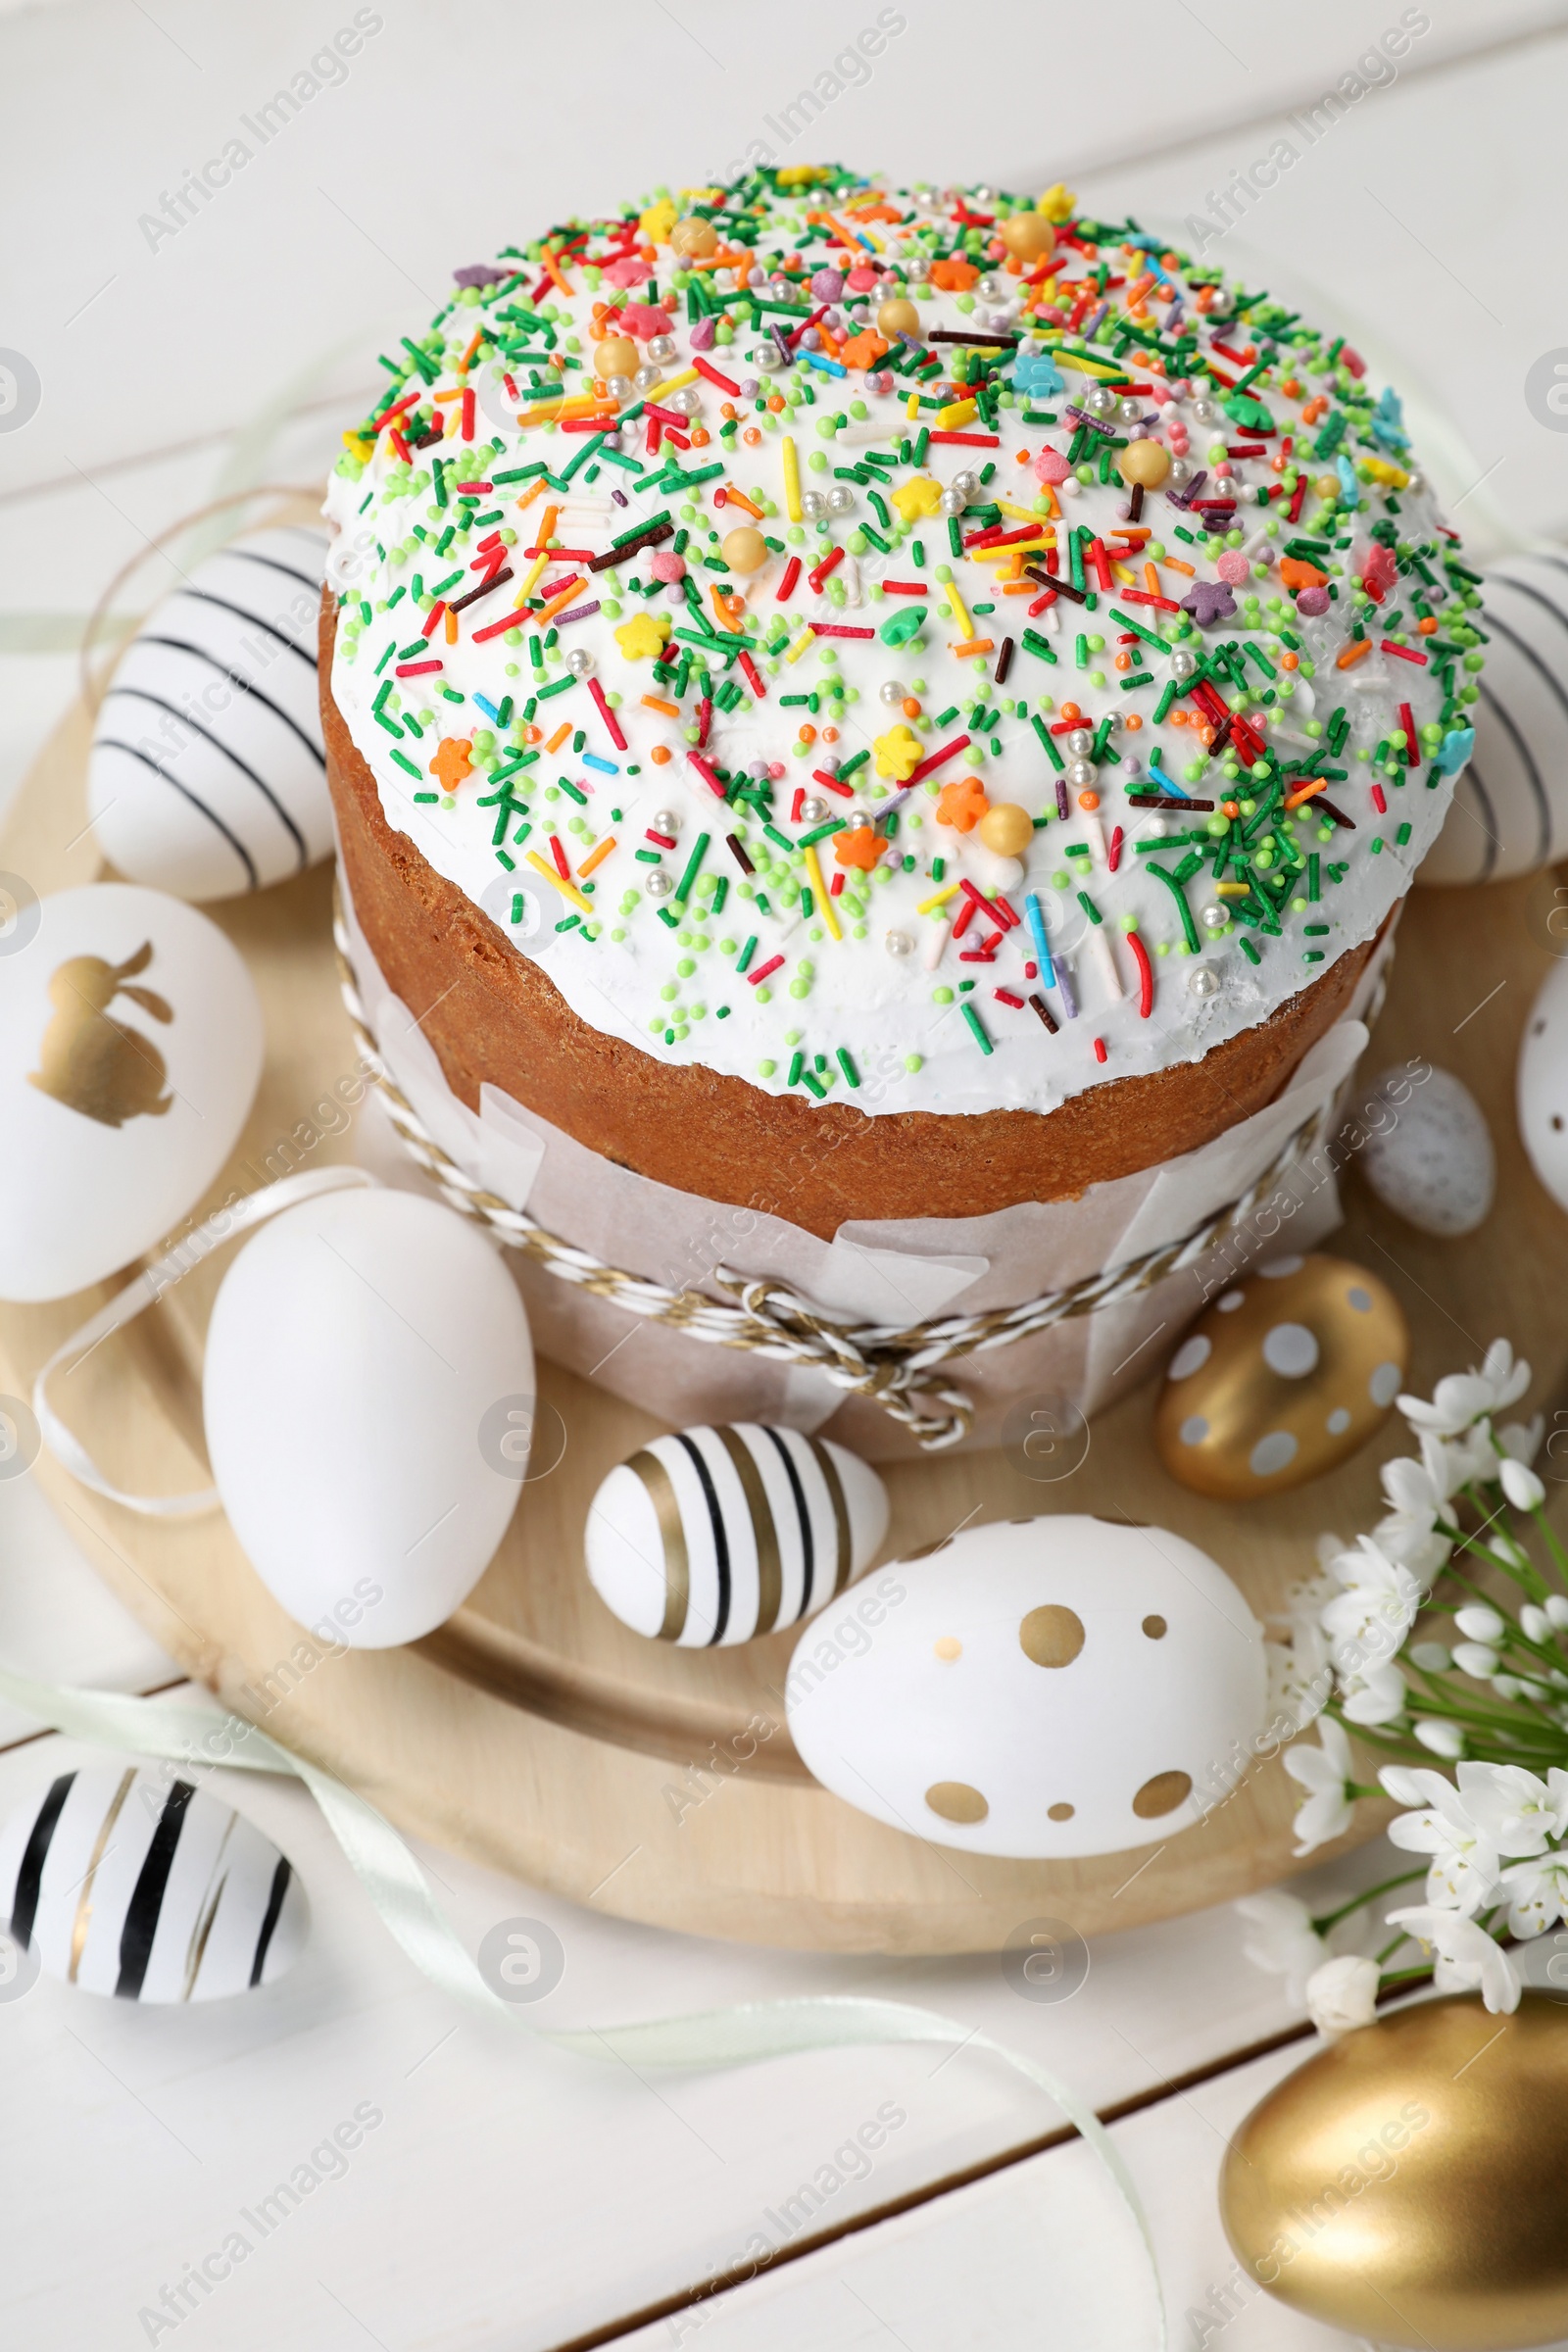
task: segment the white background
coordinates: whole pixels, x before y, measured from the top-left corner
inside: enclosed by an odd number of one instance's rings
[[[1438,1],[1398,67],[1313,145],[1284,119],[1350,72],[1401,11],[1357,0],[1292,9],[1246,0],[956,9],[908,0],[881,58],[785,151],[764,126],[877,19],[875,6],[641,0],[553,11],[487,0],[380,0],[381,30],[178,234],[150,243],[140,220],[353,19],[353,7],[301,0],[57,0],[0,8],[0,347],[24,352],[42,381],[37,414],[0,438],[0,794],[11,787],[73,692],[80,620],[116,572],[172,521],[239,480],[315,480],[379,378],[373,353],[436,306],[452,268],[574,211],[703,178],[760,137],[785,161],[840,157],[870,170],[1038,188],[1064,175],[1089,204],[1171,230],[1281,137],[1301,152],[1212,255],[1341,323],[1404,385],[1457,519],[1481,553],[1568,529],[1568,444],[1526,406],[1528,368],[1568,339],[1559,230],[1568,208],[1562,9],[1526,0]],[[311,1890],[316,1932],[294,1976],[244,2001],[162,2017],[40,1984],[0,2012],[3,2337],[27,2352],[101,2352],[149,2340],[137,2312],[364,2098],[386,2114],[355,2159],[175,2332],[181,2350],[517,2352],[610,2338],[720,2352],[902,2345],[909,2352],[1044,2343],[1141,2352],[1154,2341],[1131,2226],[1081,2144],[1006,2162],[1061,2120],[1012,2077],[971,2051],[868,2051],[787,2061],[750,2076],[653,2082],[550,2054],[456,2017],[390,1945],[301,1790],[267,1782],[241,1800],[294,1857]],[[562,1936],[567,1967],[539,2023],[602,2023],[790,1992],[870,1991],[917,2000],[1041,2057],[1101,2104],[1144,2102],[1115,2132],[1154,2222],[1177,2345],[1199,2341],[1187,2313],[1230,2274],[1212,2190],[1227,2132],[1300,2049],[1247,2056],[1296,2021],[1220,1912],[1102,1941],[1084,1991],[1060,2007],[1017,1999],[993,1961],[839,1963],[697,1942],[633,1928],[432,1854],[442,1892],[471,1946],[499,1919],[542,1917]],[[58,1678],[146,1690],[172,1676],[24,1480],[0,1487],[0,1657]],[[637,2324],[726,2267],[762,2220],[889,2099],[907,2119],[815,2221],[832,2240],[713,2303]],[[1256,2296],[1223,2329],[1224,2352],[1287,2352],[1342,2341]],[[0,1812],[73,1753],[0,1720]],[[116,601],[134,612],[160,585],[151,562]],[[908,2212],[846,2235],[845,2225],[907,2198]]]

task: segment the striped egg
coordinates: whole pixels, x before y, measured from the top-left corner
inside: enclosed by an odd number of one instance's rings
[[[326,546],[322,531],[284,525],[245,535],[207,560],[141,624],[120,661],[96,719],[88,779],[88,809],[104,854],[122,875],[194,902],[229,898],[282,881],[328,855],[332,837],[317,682],[316,631]]]
[[[57,1980],[97,1993],[156,2003],[213,2000],[274,1981],[293,1964],[306,1940],[310,1914],[303,1887],[290,1863],[261,1832],[226,1804],[170,1773],[115,1762],[63,1772],[9,1817],[0,1836],[0,1914],[17,1945],[34,1948],[42,1968]]]
[[[589,1579],[619,1620],[641,1635],[689,1646],[733,1645],[789,1626],[823,1605],[869,1566],[886,1534],[890,1504],[882,1479],[858,1457],[831,1442],[772,1426],[741,1424],[688,1429],[660,1438],[608,1474],[591,1504],[585,1538]]]
[[[1464,884],[1526,875],[1568,855],[1568,556],[1553,552],[1511,558],[1486,570],[1483,609],[1476,616],[1490,641],[1472,715],[1476,739],[1471,760],[1458,777],[1452,805],[1438,840],[1422,863],[1418,879],[1424,884]]]

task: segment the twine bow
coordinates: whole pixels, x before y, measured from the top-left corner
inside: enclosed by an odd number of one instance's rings
[[[1241,1225],[1279,1181],[1309,1134],[1312,1149],[1321,1143],[1333,1115],[1332,1100],[1294,1130],[1271,1164],[1243,1195],[1184,1236],[1118,1265],[1018,1304],[902,1327],[838,1319],[774,1279],[745,1276],[718,1264],[708,1278],[722,1299],[693,1289],[675,1290],[609,1264],[567,1242],[483,1187],[457,1163],[428,1130],[398,1085],[380,1053],[351,961],[349,938],[339,906],[333,924],[342,997],[360,1052],[403,1146],[454,1208],[479,1222],[546,1271],[626,1311],[678,1329],[694,1340],[748,1351],[819,1372],[847,1395],[867,1396],[914,1436],[925,1452],[958,1444],[972,1429],[975,1406],[966,1392],[941,1377],[940,1368],[964,1356],[991,1350],[1137,1296],[1167,1275],[1182,1271]]]

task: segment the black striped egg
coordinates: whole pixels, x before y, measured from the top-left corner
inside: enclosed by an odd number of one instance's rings
[[[1483,575],[1484,610],[1474,616],[1487,634],[1486,667],[1469,719],[1476,729],[1473,756],[1458,777],[1448,816],[1418,873],[1421,884],[1456,885],[1512,878],[1538,870],[1568,855],[1568,555],[1546,552],[1507,558]]]
[[[65,1771],[37,1789],[0,1829],[0,1919],[18,1947],[32,1947],[43,1970],[58,1981],[105,1995],[161,2004],[219,1999],[277,1980],[298,1958],[308,1935],[309,1911],[302,1884],[288,1860],[264,1834],[225,1803],[170,1771],[115,1762]]]
[[[600,1596],[620,1620],[640,1635],[688,1646],[733,1645],[789,1626],[824,1605],[871,1564],[887,1531],[889,1504],[884,1483],[864,1462],[834,1443],[787,1429],[747,1423],[698,1427],[660,1437],[607,1475],[590,1506],[585,1541],[589,1576]]]
[[[327,541],[321,531],[301,526],[280,526],[245,535],[203,562],[141,624],[120,660],[97,716],[88,776],[88,805],[98,842],[114,867],[127,878],[196,902],[232,898],[286,879],[328,855],[332,838],[317,680],[317,624]]]

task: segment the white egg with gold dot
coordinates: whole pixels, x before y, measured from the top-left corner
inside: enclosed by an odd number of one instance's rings
[[[932,1554],[883,1570],[876,1587],[887,1606],[856,1654],[829,1650],[811,1628],[797,1647],[785,1687],[790,1733],[807,1767],[835,1796],[909,1835],[981,1853],[1021,1858],[1063,1858],[1127,1849],[1169,1838],[1226,1794],[1267,1713],[1263,1633],[1232,1579],[1199,1547],[1164,1529],[1062,1515],[963,1530]]]

